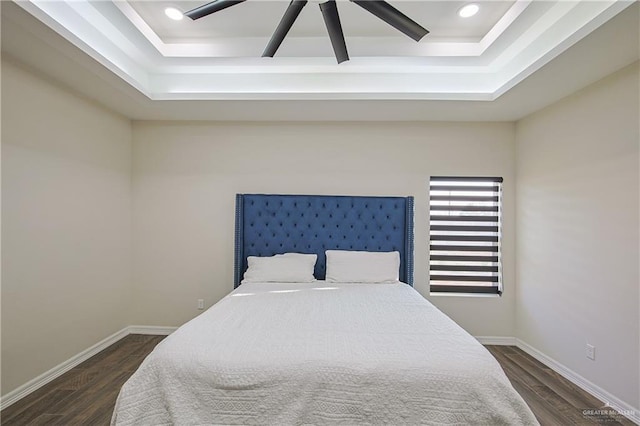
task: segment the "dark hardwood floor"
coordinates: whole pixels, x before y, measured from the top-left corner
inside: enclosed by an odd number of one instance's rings
[[[595,424],[618,425],[635,425],[630,420],[608,408],[599,400],[584,391],[557,373],[516,347],[510,346],[485,346],[499,362],[513,386],[527,403],[542,425],[586,425]],[[591,414],[587,410],[609,412],[616,413],[612,415]]]
[[[129,335],[79,365],[38,390],[3,410],[0,414],[0,424],[5,425],[109,425],[116,398],[121,387],[156,345],[165,337],[163,336]]]
[[[165,337],[161,336],[129,335],[40,389],[5,409],[0,414],[1,425],[108,425],[116,398],[121,386],[137,368],[146,356]],[[486,346],[499,362],[516,390],[521,394],[543,426],[587,425],[600,423],[610,425],[634,425],[622,416],[592,416],[584,414],[584,410],[599,410],[604,404],[517,348],[508,346]]]

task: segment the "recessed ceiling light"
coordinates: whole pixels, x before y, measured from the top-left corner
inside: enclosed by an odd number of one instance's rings
[[[171,7],[169,7],[165,9],[165,13],[170,19],[177,20],[182,20],[183,18],[183,13],[179,10],[175,8]]]
[[[461,17],[465,18],[473,16],[479,11],[479,5],[475,4],[472,3],[464,6],[458,11],[458,15]]]

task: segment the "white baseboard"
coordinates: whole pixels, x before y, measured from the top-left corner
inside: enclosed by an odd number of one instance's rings
[[[520,339],[516,339],[516,346],[528,354],[564,377],[571,382],[590,394],[602,401],[608,406],[620,413],[635,423],[640,425],[640,409],[630,405],[611,394],[555,360],[549,357]],[[592,407],[595,409],[602,407]]]
[[[10,392],[0,398],[0,411],[40,388],[73,368],[128,335],[128,328],[124,328],[76,355],[40,375],[21,386]]]
[[[106,338],[87,349],[47,371],[14,390],[0,397],[0,411],[35,391],[108,347],[130,334],[161,335],[169,335],[178,328],[176,327],[144,326],[128,326]]]
[[[128,334],[133,334],[154,335],[168,335],[177,329],[177,327],[155,326],[128,326]]]
[[[130,334],[161,335],[169,335],[178,328],[176,327],[148,326],[128,326],[106,338],[64,362],[56,366],[0,398],[0,410],[4,409],[55,379],[96,354]],[[522,340],[511,337],[491,336],[476,336],[477,341],[485,345],[501,345],[516,346],[584,390],[636,423],[640,425],[640,409],[633,407],[551,358],[536,349]]]
[[[512,346],[516,346],[516,339],[512,337],[492,336],[474,336],[481,344],[486,345]]]

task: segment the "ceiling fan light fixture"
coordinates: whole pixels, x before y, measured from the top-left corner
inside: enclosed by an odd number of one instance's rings
[[[292,0],[271,38],[262,55],[264,57],[273,57],[296,20],[302,9],[306,4],[308,0]]]
[[[471,17],[475,15],[479,11],[479,7],[476,3],[472,3],[466,5],[459,9],[458,14],[460,17],[465,18]]]
[[[346,44],[337,7],[335,0],[330,0],[319,4],[320,9],[326,26],[336,59],[338,64],[349,60]]]
[[[429,31],[383,0],[350,0],[416,41],[420,41]],[[318,3],[325,23],[337,62],[341,63],[349,60],[345,39],[337,7],[336,0],[312,0]],[[309,0],[291,0],[289,5],[263,53],[262,57],[273,57],[296,20],[302,9]],[[184,13],[190,19],[195,20],[246,1],[247,0],[215,0]]]
[[[172,7],[169,7],[164,10],[166,16],[173,20],[174,20],[178,21],[183,19],[184,15],[181,11],[177,9]]]
[[[349,0],[351,1],[408,36],[416,41],[419,41],[430,32],[385,1],[381,0]]]
[[[211,2],[186,12],[183,14],[185,15],[193,20],[199,19],[203,17],[211,14],[225,9],[233,6],[237,4],[245,2],[247,0],[215,0]]]

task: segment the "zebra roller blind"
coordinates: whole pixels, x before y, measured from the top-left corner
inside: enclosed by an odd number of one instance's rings
[[[430,177],[430,291],[444,293],[483,293],[502,294],[501,248],[502,177]]]

